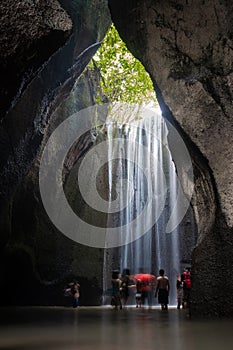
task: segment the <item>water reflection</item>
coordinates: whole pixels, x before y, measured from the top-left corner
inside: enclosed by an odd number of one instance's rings
[[[157,308],[149,309],[141,309],[129,308],[117,312],[108,307],[87,308],[83,307],[76,309],[57,307],[52,308],[4,308],[0,310],[1,317],[0,338],[0,349],[8,350],[47,350],[51,349],[72,350],[76,349],[81,350],[118,350],[124,348],[138,350],[150,350],[154,349],[171,350],[200,350],[205,349],[218,350],[223,346],[225,350],[232,349],[233,338],[232,327],[232,321],[196,321],[188,319],[185,310],[170,309],[167,313]]]

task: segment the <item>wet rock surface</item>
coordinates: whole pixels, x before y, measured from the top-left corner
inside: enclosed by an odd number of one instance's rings
[[[193,255],[193,278],[195,282],[192,294],[193,304],[193,313],[207,313],[232,314],[233,306],[231,296],[233,288],[233,283],[229,280],[219,287],[221,276],[232,275],[232,254],[233,238],[232,234],[233,218],[232,199],[233,190],[232,175],[233,171],[232,154],[232,133],[233,129],[232,116],[232,73],[233,69],[232,64],[232,6],[224,1],[218,1],[214,3],[207,1],[181,1],[177,2],[169,1],[158,2],[142,1],[124,3],[109,0],[110,8],[113,20],[120,34],[130,50],[141,60],[152,77],[163,110],[164,116],[177,121],[185,134],[185,138],[194,162],[195,184],[195,193],[192,201],[194,208],[198,229],[199,238],[198,245]],[[226,303],[222,303],[225,295]]]
[[[1,2],[0,9],[4,20],[1,22],[2,42],[1,60],[5,62],[14,63],[18,75],[13,74],[12,89],[5,99],[7,111],[2,120],[0,128],[1,148],[0,156],[1,162],[0,170],[1,174],[0,180],[1,186],[0,201],[1,213],[0,217],[1,227],[1,262],[0,283],[6,287],[1,289],[1,305],[62,305],[67,302],[62,291],[73,278],[78,278],[82,289],[80,303],[84,305],[98,305],[101,301],[102,251],[75,244],[56,229],[46,214],[40,198],[38,176],[41,152],[52,131],[68,116],[93,103],[91,87],[91,77],[85,73],[71,94],[71,90],[99,45],[110,24],[110,18],[106,1],[91,1],[87,3],[72,1],[32,1],[18,2],[16,11],[15,2]],[[18,85],[23,83],[24,73],[29,70],[34,72],[37,68],[21,90]],[[10,82],[10,65],[3,73]],[[2,79],[3,94],[9,87]],[[60,40],[56,40],[57,32],[60,36]],[[30,50],[36,48],[32,56]],[[78,155],[79,149],[74,156],[75,160]],[[68,163],[72,163],[72,155]],[[59,107],[64,100],[63,106]]]
[[[1,18],[0,29],[1,34],[0,45],[1,86],[0,91],[0,97],[2,102],[0,111],[2,120],[4,113],[9,107],[18,90],[28,83],[37,69],[65,42],[72,31],[72,22],[70,17],[56,0],[30,1],[11,1],[2,0],[0,6],[0,14]]]
[[[0,281],[3,286],[0,299],[2,304],[43,304],[64,304],[62,289],[68,280],[78,274],[83,290],[83,304],[100,304],[101,288],[103,251],[81,246],[72,242],[55,229],[43,209],[38,188],[38,171],[41,152],[46,141],[54,128],[71,113],[93,103],[92,97],[86,89],[92,80],[88,73],[71,94],[73,86],[96,50],[110,23],[107,1],[54,1],[1,1],[0,7],[1,17],[1,94],[2,98],[0,134],[1,186],[0,208],[1,238],[1,262]],[[193,161],[195,187],[192,202],[198,233],[198,244],[193,254],[192,269],[193,282],[191,314],[218,315],[233,315],[233,283],[231,278],[233,262],[233,232],[232,135],[233,131],[232,114],[233,53],[232,49],[233,5],[226,1],[182,1],[176,2],[167,0],[162,2],[144,1],[119,1],[109,0],[112,18],[120,34],[133,54],[140,59],[151,75],[164,116],[175,124],[181,133],[186,143]],[[90,141],[88,136],[67,161],[67,170],[71,167]],[[185,190],[186,182],[184,171],[183,185]]]

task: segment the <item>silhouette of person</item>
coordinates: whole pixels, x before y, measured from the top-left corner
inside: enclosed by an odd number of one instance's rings
[[[136,282],[136,297],[135,295],[136,301],[136,308],[140,307],[141,309],[142,303],[142,291],[143,285],[141,279],[137,279]]]
[[[180,309],[181,305],[183,305],[183,283],[181,279],[181,275],[177,275],[176,287],[177,293],[177,309]]]
[[[80,285],[75,279],[70,285],[70,290],[73,300],[73,307],[76,308],[78,306],[80,294],[79,289],[80,289]]]
[[[169,284],[169,280],[167,276],[164,276],[164,271],[165,270],[161,269],[159,271],[159,277],[157,277],[157,282],[155,296],[156,298],[158,294],[158,301],[161,306],[162,310],[168,310],[168,299],[170,286]]]
[[[119,305],[121,310],[122,308],[121,298],[120,291],[121,285],[121,281],[119,277],[119,272],[118,270],[114,270],[112,273],[112,281],[111,279],[112,285],[112,298],[111,302],[112,306],[115,306],[115,310],[118,310],[118,307]]]
[[[189,308],[190,304],[190,299],[191,281],[191,276],[190,267],[185,267],[184,271],[181,275],[181,280],[183,283],[183,304],[184,308]]]
[[[129,285],[131,281],[130,274],[130,270],[128,269],[124,269],[122,274],[120,290],[121,294],[121,298],[123,299],[123,305],[125,306],[127,303],[129,296]]]

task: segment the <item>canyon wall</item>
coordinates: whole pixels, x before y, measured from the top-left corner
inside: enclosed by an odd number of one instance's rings
[[[49,220],[41,202],[38,185],[38,172],[41,152],[53,129],[71,114],[94,103],[95,85],[99,82],[87,72],[81,77],[85,67],[98,48],[111,22],[107,1],[49,0],[16,2],[3,0],[0,5],[1,20],[0,29],[1,35],[0,46],[1,78],[0,87],[1,100],[0,149],[0,180],[1,184],[0,203],[1,239],[0,243],[1,261],[0,276],[2,304],[64,304],[62,288],[71,278],[78,277],[83,288],[83,305],[100,304],[103,257],[103,250],[80,246],[61,234]],[[192,159],[195,185],[191,203],[194,211],[198,234],[198,241],[192,257],[192,278],[193,282],[191,311],[192,315],[233,315],[233,283],[231,278],[233,267],[233,209],[232,108],[233,60],[232,43],[233,5],[226,1],[195,1],[187,0],[173,1],[131,0],[123,1],[109,0],[110,12],[118,31],[132,53],[140,59],[151,76],[164,117],[177,128],[185,141]],[[88,135],[70,156],[67,167],[72,166],[79,155],[91,144]],[[185,191],[188,182],[185,168],[181,179]],[[171,137],[170,145],[174,153],[176,146]]]
[[[64,1],[48,0],[22,2],[2,1],[0,6],[1,16],[1,46],[0,57],[2,73],[1,88],[1,103],[0,148],[0,184],[1,188],[0,199],[0,222],[1,238],[0,242],[1,260],[0,274],[1,294],[0,300],[2,305],[57,305],[67,303],[62,289],[74,278],[78,278],[82,287],[80,303],[84,305],[101,304],[103,251],[79,245],[66,237],[51,223],[45,211],[40,197],[38,177],[41,153],[51,133],[63,120],[79,110],[94,103],[92,98],[95,93],[96,78],[87,72],[82,75],[83,71],[100,44],[111,22],[108,8],[107,1],[88,1],[76,0]],[[83,147],[90,142],[83,140]]]
[[[161,2],[148,0],[140,1],[114,1],[109,1],[112,18],[122,38],[135,56],[140,59],[153,79],[157,94],[164,116],[174,123],[181,132],[192,156],[195,181],[195,191],[192,199],[198,230],[198,244],[193,254],[192,269],[193,282],[192,297],[192,314],[203,314],[232,315],[233,309],[233,301],[232,297],[233,287],[232,280],[225,276],[231,276],[233,267],[232,252],[233,238],[233,189],[232,176],[233,172],[232,141],[233,124],[232,115],[233,52],[232,48],[233,20],[233,5],[225,1],[194,1],[188,0],[175,2],[167,0]]]

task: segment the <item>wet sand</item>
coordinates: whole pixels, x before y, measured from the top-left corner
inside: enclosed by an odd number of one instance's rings
[[[233,350],[233,320],[189,320],[186,310],[178,310],[171,307],[168,312],[162,311],[158,308],[146,309],[139,309],[129,307],[123,310],[115,311],[110,307],[80,307],[76,309],[61,307],[28,307],[26,308],[0,308],[0,349],[9,350],[48,350],[52,349],[63,350],[118,350],[122,349],[135,350],[150,350],[154,349],[167,350],[217,350],[221,349],[228,350]]]

